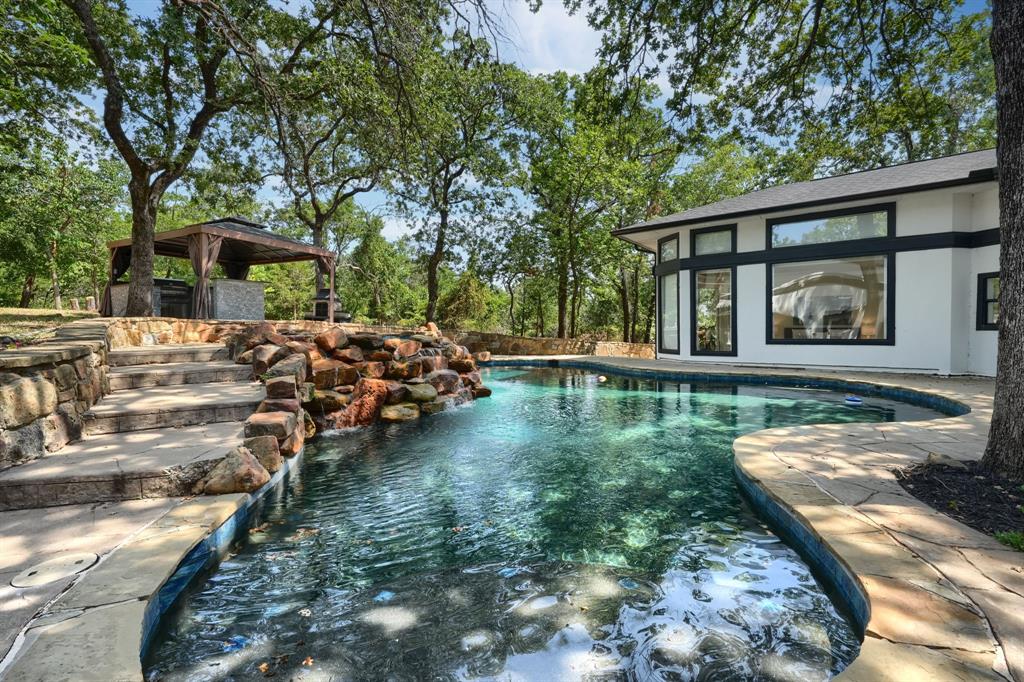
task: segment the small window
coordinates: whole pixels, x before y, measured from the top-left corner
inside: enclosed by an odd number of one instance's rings
[[[1000,284],[999,273],[985,273],[978,276],[978,296],[977,329],[982,330],[997,330],[999,318],[999,302]]]
[[[769,342],[784,343],[889,343],[889,288],[886,256],[866,256],[824,260],[773,264],[771,268],[770,317]]]
[[[659,263],[667,262],[679,258],[678,243],[678,236],[670,236],[659,241]]]
[[[871,238],[886,237],[889,233],[890,209],[840,214],[825,214],[796,216],[768,221],[770,237],[769,248],[776,248],[802,245],[830,243]]]
[[[701,256],[725,253],[730,253],[734,251],[735,228],[731,227],[724,228],[709,228],[691,231],[693,256]]]

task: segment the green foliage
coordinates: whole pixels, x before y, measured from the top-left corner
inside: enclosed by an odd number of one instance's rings
[[[1024,532],[1014,531],[1002,531],[995,534],[996,539],[1000,542],[1020,552],[1024,552]]]

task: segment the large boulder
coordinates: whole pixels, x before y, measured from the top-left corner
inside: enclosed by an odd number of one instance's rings
[[[231,357],[237,358],[244,352],[266,342],[267,337],[276,333],[276,328],[272,323],[261,321],[251,326],[244,328],[232,336],[228,343]]]
[[[414,359],[409,361],[417,361],[421,365],[423,374],[427,374],[431,372],[448,368],[448,360],[444,356],[439,354],[435,355],[426,355],[421,353]]]
[[[310,342],[294,340],[288,340],[285,345],[292,353],[300,354],[305,356],[308,365],[311,365],[313,361],[320,359],[324,357],[318,348],[314,343]]]
[[[450,358],[448,361],[448,367],[453,370],[460,373],[466,373],[475,371],[477,369],[475,362],[472,358]]]
[[[408,380],[418,377],[422,374],[423,368],[421,364],[417,361],[404,362],[392,361],[385,366],[385,377],[389,379],[402,380]]]
[[[293,457],[299,453],[303,448],[305,437],[305,417],[304,415],[296,421],[296,427],[287,438],[280,443],[280,451],[282,456],[288,458]]]
[[[482,385],[482,379],[479,371],[471,371],[460,375],[462,380],[463,385],[470,388]]]
[[[415,403],[410,403],[406,402],[392,405],[387,405],[382,408],[380,416],[381,420],[385,422],[392,423],[411,421],[420,418],[420,407]]]
[[[385,403],[388,392],[387,384],[384,380],[363,378],[359,381],[352,395],[352,400],[338,419],[336,424],[337,428],[344,428],[369,425],[375,421]]]
[[[351,396],[332,390],[316,390],[312,400],[304,404],[310,409],[317,413],[324,414],[338,411],[348,405],[351,400]]]
[[[339,360],[324,359],[314,362],[312,366],[313,380],[315,387],[322,390],[345,384],[354,384],[359,379],[359,372],[352,366]]]
[[[243,446],[250,451],[270,474],[276,473],[282,467],[283,463],[278,441],[274,436],[267,435],[244,439]]]
[[[253,361],[253,357],[254,353],[252,349],[243,351],[235,357],[235,364],[251,365]]]
[[[483,350],[474,354],[475,361],[482,363],[491,361],[491,354],[489,351]]]
[[[309,412],[303,409],[302,412],[303,434],[304,439],[307,438],[311,438],[316,435],[317,428],[313,419]]]
[[[287,357],[277,363],[262,375],[265,380],[282,376],[293,376],[298,384],[306,380],[307,368],[307,363],[304,355],[295,354]]]
[[[10,429],[28,424],[41,417],[51,414],[57,409],[58,397],[54,384],[41,377],[22,377],[11,374],[1,374],[0,379],[0,426]]]
[[[407,384],[407,388],[409,392],[409,399],[416,402],[427,402],[432,401],[437,398],[438,393],[434,386],[428,383],[423,383],[419,384]]]
[[[384,339],[383,345],[383,349],[393,353],[404,340],[400,337],[389,337]]]
[[[379,361],[365,362],[364,366],[359,370],[361,375],[367,378],[376,379],[383,378],[385,373],[385,364]]]
[[[414,356],[422,349],[422,343],[414,339],[408,339],[400,342],[393,351],[395,361],[396,360],[404,360]]]
[[[423,347],[432,348],[437,344],[437,339],[436,337],[424,334],[415,334],[410,336],[410,339],[419,342]]]
[[[330,355],[334,350],[345,347],[349,342],[348,336],[341,327],[332,327],[314,337],[314,343],[323,351],[325,355]]]
[[[391,361],[394,355],[390,352],[382,349],[380,350],[375,350],[368,353],[365,357],[367,361],[381,362],[385,363]]]
[[[240,446],[230,451],[196,486],[205,494],[227,494],[241,492],[251,493],[270,481],[270,474],[257,458],[247,448]]]
[[[405,402],[409,394],[409,390],[407,386],[400,382],[387,380],[388,393],[386,399],[386,404],[392,405]]]
[[[268,398],[262,401],[258,407],[256,412],[290,412],[297,413],[300,407],[300,403],[296,397],[290,398]]]
[[[384,340],[382,336],[378,334],[369,332],[361,332],[349,336],[349,343],[357,346],[366,351],[370,351],[383,348]]]
[[[480,385],[478,386],[473,386],[471,389],[472,396],[475,398],[490,397],[492,394],[492,390],[486,386]]]
[[[332,352],[331,356],[335,359],[351,364],[363,362],[365,358],[362,350],[356,346],[350,346],[343,349],[338,349]]]
[[[281,441],[288,437],[296,428],[296,416],[294,412],[278,411],[274,412],[262,412],[251,415],[246,421],[244,427],[244,433],[246,438],[266,435],[271,435]]]
[[[287,376],[269,378],[265,384],[266,393],[268,398],[276,398],[285,399],[297,397],[297,391],[295,377],[291,375]]]
[[[425,376],[426,381],[437,389],[438,393],[442,394],[456,392],[461,386],[461,378],[457,372],[449,369],[442,369],[431,372]]]

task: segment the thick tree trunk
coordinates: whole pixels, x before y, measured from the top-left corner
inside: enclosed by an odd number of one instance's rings
[[[567,325],[568,291],[568,263],[563,260],[559,261],[559,267],[557,289],[557,315],[558,317],[557,338],[566,338]]]
[[[127,297],[126,316],[133,317],[147,317],[153,315],[154,240],[157,207],[160,198],[146,181],[133,178],[129,184],[132,210],[132,234],[130,277]]]
[[[318,215],[314,220],[314,224],[311,227],[313,245],[319,248],[324,248],[324,218]],[[325,273],[319,261],[316,261],[315,268],[315,285],[317,292],[325,287]]]
[[[438,271],[443,259],[448,221],[448,211],[441,211],[438,231],[433,251],[428,260],[427,280],[428,298],[425,317],[427,322],[436,322],[436,312],[438,296]]]
[[[57,266],[55,259],[51,259],[50,267],[51,273],[51,278],[54,300],[54,308],[59,311],[63,309],[62,304],[62,299]]]
[[[993,28],[991,43],[995,66],[997,107],[1000,222],[1000,305],[996,386],[993,416],[983,464],[994,471],[1018,480],[1024,480],[1024,346],[1024,4],[1017,0],[995,0],[993,7]]]
[[[27,308],[30,306],[32,298],[34,294],[35,280],[35,273],[29,273],[25,278],[19,303],[19,308]]]
[[[629,342],[637,342],[637,326],[639,311],[639,301],[640,281],[639,268],[634,266],[632,270],[632,309],[630,327]]]

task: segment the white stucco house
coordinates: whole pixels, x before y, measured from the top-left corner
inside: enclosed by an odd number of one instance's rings
[[[718,363],[892,370],[929,373],[995,375],[999,283],[998,180],[995,150],[990,149],[765,189],[620,229],[614,234],[656,255],[657,301],[657,352],[659,359]]]

